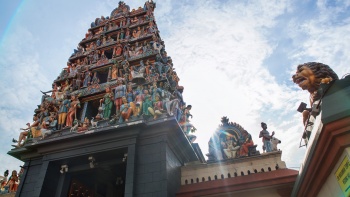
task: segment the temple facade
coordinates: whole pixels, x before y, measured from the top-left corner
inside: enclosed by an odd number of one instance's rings
[[[166,53],[164,41],[160,37],[154,14],[156,4],[152,1],[147,1],[144,6],[131,10],[128,5],[121,1],[109,16],[103,16],[94,20],[83,39],[78,43],[78,47],[68,59],[67,65],[52,83],[52,90],[44,92],[40,103],[34,111],[32,124],[28,123],[18,139],[13,139],[14,147],[8,154],[24,162],[23,171],[19,177],[20,185],[13,184],[10,188],[16,191],[16,196],[96,196],[219,196],[236,195],[285,196],[290,196],[298,171],[287,169],[281,158],[282,151],[277,148],[279,140],[275,138],[275,147],[269,145],[273,135],[261,133],[261,137],[269,142],[266,151],[259,152],[249,133],[238,123],[229,122],[227,116],[221,119],[221,124],[209,140],[208,161],[195,141],[196,128],[191,123],[191,105],[186,104],[182,96],[184,87],[179,84],[179,80],[170,56]]]

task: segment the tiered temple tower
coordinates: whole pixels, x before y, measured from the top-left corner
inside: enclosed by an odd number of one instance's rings
[[[195,137],[188,133],[195,128],[189,123],[191,105],[186,106],[182,96],[183,87],[178,84],[179,78],[174,70],[171,58],[166,54],[164,42],[161,40],[153,13],[156,4],[148,0],[143,7],[131,10],[124,2],[120,1],[118,7],[111,12],[110,16],[98,18],[92,23],[85,36],[69,59],[67,65],[53,82],[51,90],[44,93],[41,103],[35,111],[33,124],[28,128],[33,136],[22,143],[20,139],[17,146],[8,153],[25,162],[25,169],[16,196],[140,196],[147,194],[158,196],[174,196],[180,186],[181,178],[180,167],[186,162],[204,160],[198,145],[190,143]]]
[[[166,52],[164,43],[160,37],[156,22],[153,14],[156,4],[149,0],[142,7],[130,11],[130,7],[120,0],[118,7],[111,12],[110,16],[98,18],[94,21],[75,51],[68,60],[67,65],[53,82],[51,90],[44,93],[33,117],[34,122],[25,129],[9,154],[25,162],[24,172],[21,176],[16,196],[42,197],[53,196],[107,196],[199,196],[214,195],[221,196],[233,194],[251,196],[258,194],[264,196],[288,196],[296,176],[296,171],[288,170],[281,158],[281,150],[260,155],[256,148],[249,133],[239,124],[230,122],[226,116],[222,118],[221,123],[209,142],[208,162],[206,162],[193,134],[197,129],[189,122],[191,106],[186,104],[182,96],[184,87],[179,85],[179,80],[171,59]]]

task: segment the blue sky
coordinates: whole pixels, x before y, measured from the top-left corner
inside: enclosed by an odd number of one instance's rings
[[[350,1],[303,1],[281,0],[261,1],[253,0],[249,1],[179,0],[165,0],[157,2],[155,14],[160,34],[165,43],[168,55],[172,57],[181,85],[185,86],[184,97],[187,103],[192,105],[193,123],[198,130],[196,134],[203,153],[207,153],[207,143],[212,133],[220,123],[220,117],[225,116],[241,125],[252,134],[254,142],[261,148],[261,140],[258,136],[260,129],[260,122],[267,122],[269,132],[276,131],[276,137],[283,141],[278,147],[283,151],[282,158],[286,162],[288,167],[299,167],[304,154],[305,148],[298,148],[302,131],[301,115],[295,111],[301,101],[308,103],[308,93],[302,91],[292,83],[291,76],[295,71],[297,65],[305,62],[316,61],[330,65],[340,77],[350,72],[350,58],[345,51],[350,51]],[[0,155],[1,164],[0,171],[17,169],[22,163],[5,154],[11,149],[11,140],[18,137],[21,127],[31,120],[33,112],[41,98],[40,90],[49,90],[53,81],[58,75],[76,46],[84,36],[91,22],[102,15],[107,17],[118,4],[117,0],[107,0],[95,1],[91,0],[77,1],[60,0],[10,1],[0,0],[0,71],[0,92],[2,96],[0,103],[0,132],[1,136]],[[145,1],[124,1],[132,8],[142,7]]]

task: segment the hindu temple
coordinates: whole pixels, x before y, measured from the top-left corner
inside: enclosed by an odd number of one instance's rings
[[[97,197],[108,196],[226,196],[232,195],[267,196],[290,196],[298,172],[287,168],[285,162],[281,160],[282,151],[277,148],[279,140],[275,138],[275,143],[260,152],[247,131],[238,123],[230,122],[228,117],[222,116],[221,123],[208,142],[209,148],[206,159],[196,141],[196,129],[191,122],[191,105],[183,100],[184,86],[180,82],[171,58],[166,51],[165,42],[161,39],[154,14],[156,4],[151,0],[135,10],[121,0],[109,16],[101,16],[93,21],[77,47],[68,59],[67,64],[53,81],[51,90],[45,91],[33,114],[33,123],[28,123],[21,133],[18,139],[13,139],[14,147],[8,154],[24,162],[20,176],[14,175],[9,179],[19,178],[21,183],[11,185],[10,189],[16,191],[15,196],[71,196],[93,196]],[[273,134],[260,133],[263,139],[272,140]]]

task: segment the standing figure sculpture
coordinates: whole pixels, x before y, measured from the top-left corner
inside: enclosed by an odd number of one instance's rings
[[[179,104],[179,100],[175,98],[173,98],[173,95],[167,90],[169,90],[169,86],[167,85],[162,92],[163,104],[168,114],[168,115],[172,116],[176,111],[176,108],[177,110]]]
[[[119,116],[120,112],[120,108],[123,103],[122,98],[126,96],[126,85],[123,85],[121,80],[118,80],[117,83],[117,85],[115,89],[115,94],[114,96],[116,108],[116,115]]]
[[[267,130],[267,126],[266,123],[262,122],[261,121],[261,126],[263,130],[261,132],[260,130],[259,138],[262,138],[262,141],[266,149],[266,152],[272,152],[272,148],[271,143],[270,141],[273,136],[276,133],[273,131],[271,136]]]
[[[65,127],[65,124],[68,110],[70,107],[70,101],[71,100],[67,99],[67,95],[64,95],[64,100],[59,102],[61,103],[60,104],[58,114],[58,130],[60,130]]]
[[[77,96],[72,94],[71,99],[70,107],[67,114],[66,125],[68,127],[72,127],[73,125],[74,118],[75,119],[77,119],[76,115],[77,109],[78,108],[80,108],[80,102]]]
[[[143,91],[142,89],[138,89],[137,91],[136,89],[135,96],[136,94],[134,102],[135,104],[135,109],[136,107],[135,112],[137,113],[134,113],[134,116],[139,116],[142,111],[143,96],[142,91]]]
[[[151,109],[152,111],[152,106],[151,95],[149,95],[149,91],[147,89],[145,90],[144,91],[142,106],[142,113],[144,116],[148,116],[152,115],[150,111]]]
[[[117,65],[113,65],[112,67],[111,74],[111,80],[116,80],[118,77],[118,70]]]
[[[111,115],[111,111],[113,106],[113,95],[111,91],[111,88],[107,86],[106,89],[106,93],[101,101],[103,101],[104,108],[103,111],[103,118],[105,119],[109,119]]]
[[[113,51],[113,57],[118,57],[122,54],[123,50],[123,47],[121,43],[119,42],[121,41],[118,41],[116,46]]]
[[[85,72],[85,77],[83,83],[83,87],[88,87],[90,85],[91,81],[91,73],[88,69],[88,67]]]

